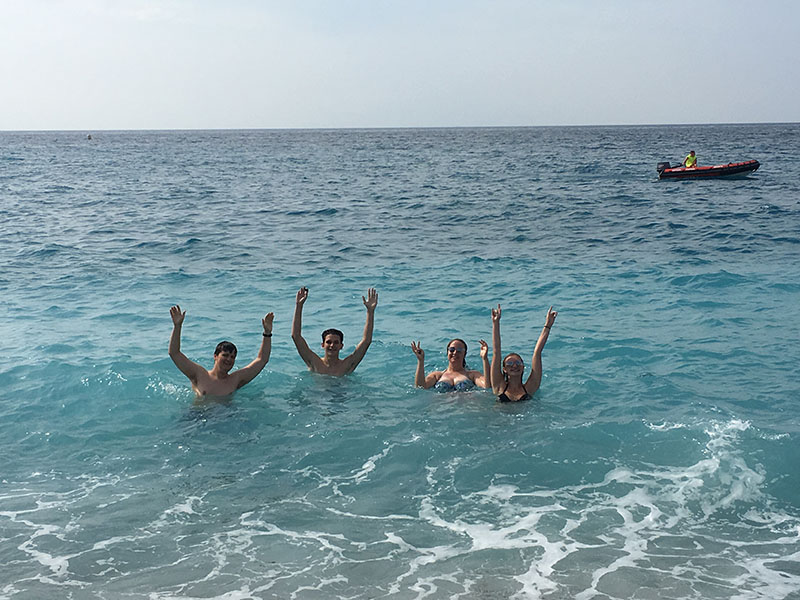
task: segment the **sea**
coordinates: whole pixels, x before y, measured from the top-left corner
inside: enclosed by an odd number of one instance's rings
[[[1,599],[320,599],[703,599],[800,599],[800,138],[800,124],[412,129],[0,132],[0,589]],[[444,394],[414,387],[413,341],[422,344],[427,371],[446,368],[446,343],[457,336],[468,343],[468,366],[479,368],[479,339],[491,339],[491,310],[501,304],[503,349],[529,361],[549,307],[559,312],[543,354],[543,383],[531,401],[501,405],[488,389]],[[186,311],[181,350],[208,369],[219,340],[238,345],[238,367],[250,363],[259,349],[264,314],[275,312],[272,354],[262,374],[227,401],[200,403],[167,353],[173,304]],[[362,337],[366,313],[362,300],[371,286],[379,291],[373,342],[355,374],[340,378],[309,373],[289,337],[298,288],[309,287],[302,334],[318,353],[324,328],[341,328],[347,355]],[[679,162],[693,148],[704,165],[758,159],[762,168],[741,180],[658,181],[657,162]]]

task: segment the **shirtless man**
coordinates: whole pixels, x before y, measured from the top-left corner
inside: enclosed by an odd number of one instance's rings
[[[180,350],[180,341],[182,326],[186,312],[181,310],[179,305],[170,307],[170,314],[174,325],[169,344],[169,356],[184,375],[189,378],[198,400],[219,397],[228,397],[240,388],[254,379],[263,369],[269,360],[271,349],[271,341],[274,315],[271,311],[262,320],[263,330],[261,346],[257,357],[249,365],[231,373],[237,354],[236,346],[228,341],[219,342],[214,353],[214,366],[210,371],[186,357]]]
[[[362,339],[356,347],[353,353],[343,359],[339,359],[339,353],[343,347],[343,333],[335,329],[327,329],[322,334],[322,347],[324,351],[322,358],[311,350],[301,333],[302,325],[302,314],[303,306],[308,297],[308,288],[302,287],[298,292],[296,298],[296,305],[292,327],[292,338],[301,357],[312,372],[337,376],[341,376],[353,372],[362,360],[372,340],[374,321],[374,314],[378,301],[378,295],[375,289],[369,288],[367,298],[362,296],[362,300],[367,310],[366,321]]]

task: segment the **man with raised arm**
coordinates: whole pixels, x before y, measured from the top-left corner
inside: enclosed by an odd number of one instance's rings
[[[339,353],[343,347],[343,333],[336,329],[327,329],[322,334],[322,340],[323,356],[321,357],[311,350],[301,333],[302,325],[302,314],[303,306],[308,297],[308,288],[302,287],[297,293],[295,310],[292,327],[292,338],[299,354],[312,372],[337,376],[345,375],[354,371],[364,357],[367,350],[371,343],[374,324],[374,314],[378,301],[377,291],[370,287],[366,298],[362,296],[363,303],[367,310],[366,321],[362,339],[356,347],[353,353],[343,359],[339,358]]]
[[[258,355],[250,364],[231,373],[237,354],[236,346],[228,341],[219,342],[214,353],[214,366],[210,371],[186,357],[180,350],[181,331],[186,312],[181,310],[179,305],[171,306],[170,313],[173,323],[173,329],[169,344],[169,356],[180,370],[191,382],[198,399],[208,399],[216,397],[226,397],[232,395],[235,391],[251,381],[261,372],[269,360],[271,349],[271,341],[274,315],[271,311],[262,320],[263,331],[261,344]]]

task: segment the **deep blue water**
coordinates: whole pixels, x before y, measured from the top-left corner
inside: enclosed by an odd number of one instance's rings
[[[800,340],[800,125],[774,125],[390,130],[95,132],[0,133],[0,331],[4,344],[0,367],[0,598],[465,598],[795,598],[800,598],[800,474],[797,469]],[[465,338],[475,367],[479,338],[491,338],[490,307],[503,305],[503,347],[529,358],[549,305],[560,311],[544,354],[543,385],[531,402],[500,406],[488,392],[440,394],[414,388],[411,339],[422,341],[428,370],[445,367],[444,348],[451,337]],[[272,358],[263,373],[228,404],[196,407],[189,384],[166,355],[172,303],[187,309],[182,351],[210,368],[213,348],[223,337],[237,343],[242,365],[258,351],[262,315],[276,312]],[[309,286],[303,331],[313,348],[325,327],[344,329],[347,353],[361,337],[365,313],[360,297],[371,286],[380,292],[373,343],[355,374],[343,379],[308,374],[289,337],[296,290]],[[661,160],[679,161],[694,147],[702,164],[758,158],[763,167],[745,180],[658,182],[654,166]]]

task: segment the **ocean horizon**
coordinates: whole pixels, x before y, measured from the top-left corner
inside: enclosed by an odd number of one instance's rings
[[[392,125],[323,127],[301,126],[273,127],[221,127],[217,128],[199,127],[169,128],[158,127],[150,128],[102,128],[98,129],[86,128],[44,129],[0,129],[0,133],[81,133],[85,134],[104,133],[190,132],[270,132],[293,131],[364,131],[409,130],[518,129],[536,129],[557,128],[561,129],[578,128],[624,128],[647,127],[738,127],[751,126],[798,125],[796,121],[755,121],[749,122],[659,123],[613,123],[609,124],[511,125]]]

